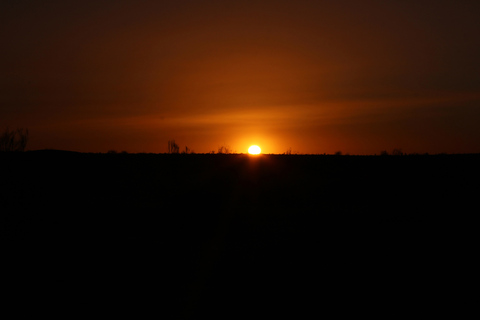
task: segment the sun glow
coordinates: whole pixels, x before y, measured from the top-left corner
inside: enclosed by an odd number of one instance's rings
[[[261,149],[260,147],[256,145],[253,145],[249,147],[248,152],[250,154],[256,155],[261,153]]]

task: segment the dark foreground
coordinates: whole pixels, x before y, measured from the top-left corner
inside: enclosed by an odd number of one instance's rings
[[[203,155],[89,154],[38,151],[14,154],[0,154],[1,175],[0,198],[4,291],[9,297],[7,304],[20,310],[44,314],[140,315],[145,313],[172,318],[232,318],[316,315],[429,315],[433,312],[460,314],[474,298],[465,293],[472,281],[470,277],[476,255],[476,225],[480,155],[370,157],[348,156],[291,156]]]

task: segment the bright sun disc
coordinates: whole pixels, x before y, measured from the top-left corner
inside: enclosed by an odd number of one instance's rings
[[[259,154],[261,153],[261,149],[260,147],[256,145],[253,145],[249,147],[248,152],[250,154]]]

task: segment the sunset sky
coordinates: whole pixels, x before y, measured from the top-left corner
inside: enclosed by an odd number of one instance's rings
[[[185,146],[199,153],[215,150],[224,145],[237,152],[247,152],[249,145],[258,144],[264,153],[282,153],[289,149],[299,153],[327,153],[374,154],[399,148],[408,153],[480,153],[480,1],[372,0],[306,1],[262,0],[168,1],[64,1],[0,1],[0,129],[21,127],[30,129],[29,149],[60,149],[87,152],[104,152],[111,150],[134,152],[166,152],[168,140],[175,139],[182,151]]]

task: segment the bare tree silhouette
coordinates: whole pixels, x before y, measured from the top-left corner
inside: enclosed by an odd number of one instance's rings
[[[216,153],[221,154],[226,154],[231,153],[231,150],[229,146],[223,146],[223,145],[218,148],[218,152]]]
[[[179,147],[175,142],[175,140],[169,140],[168,143],[168,153],[173,154],[178,154],[179,152]]]
[[[7,127],[4,132],[0,137],[0,151],[12,152],[13,151],[24,151],[26,147],[28,140],[28,136],[29,134],[28,129],[18,128],[15,130],[11,130]]]
[[[393,149],[392,154],[393,155],[399,156],[404,155],[403,151],[401,150],[403,149],[395,148],[397,149]]]

